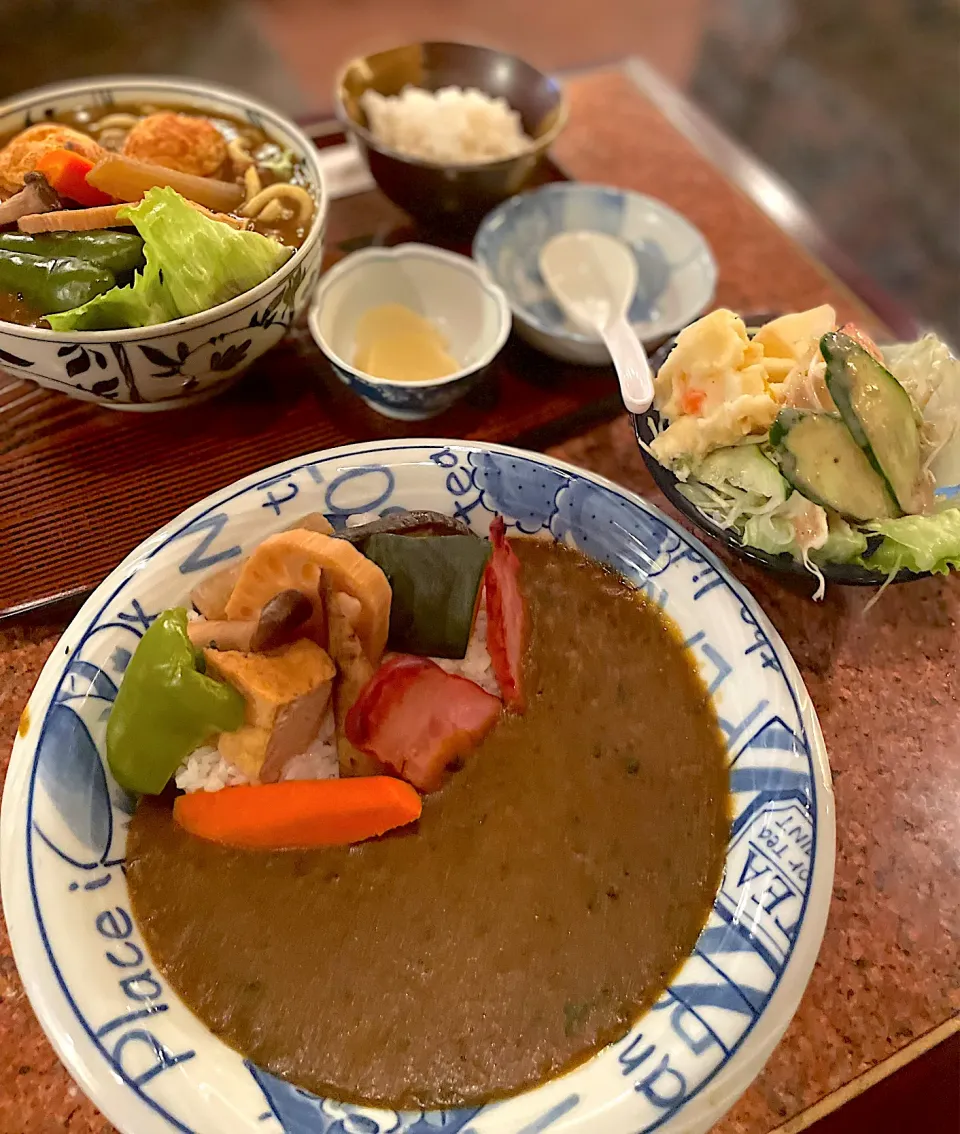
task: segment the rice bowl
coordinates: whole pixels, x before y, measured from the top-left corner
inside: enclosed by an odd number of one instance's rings
[[[475,45],[432,41],[407,45],[355,59],[343,71],[337,83],[337,115],[367,161],[374,180],[388,198],[415,217],[434,223],[459,225],[478,220],[495,205],[530,185],[547,152],[565,125],[569,109],[559,83],[514,55]],[[502,99],[518,115],[530,144],[512,156],[482,161],[453,162],[408,156],[377,139],[361,101],[370,90],[386,98],[399,95],[406,86],[429,92],[452,86],[480,91],[490,99]]]

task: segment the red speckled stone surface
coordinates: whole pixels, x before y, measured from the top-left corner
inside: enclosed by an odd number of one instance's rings
[[[812,604],[808,584],[729,563],[757,597],[791,648],[818,709],[836,782],[838,850],[834,900],[820,958],[796,1018],[757,1081],[715,1130],[717,1134],[765,1134],[960,1010],[960,692],[958,688],[960,585],[954,577],[890,588],[871,611],[864,613],[868,592],[831,587],[822,606]],[[618,73],[603,73],[572,82],[572,120],[557,153],[574,176],[636,188],[662,198],[690,217],[710,239],[720,265],[717,301],[744,310],[803,307],[833,301],[844,316],[865,318],[861,306],[706,163]],[[114,1129],[80,1093],[52,1051],[30,1010],[0,924],[0,1134],[106,1134]],[[62,626],[0,631],[0,768],[5,769],[21,710]],[[667,507],[646,472],[625,418],[556,447],[555,454],[618,481]]]

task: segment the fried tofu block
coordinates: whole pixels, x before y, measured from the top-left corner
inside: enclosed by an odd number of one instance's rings
[[[316,735],[329,702],[336,667],[328,654],[312,640],[302,639],[282,648],[262,654],[206,649],[204,655],[211,675],[230,682],[246,699],[246,724],[234,733],[221,733],[218,744],[221,754],[250,777],[269,783],[278,779],[287,761],[307,748]]]

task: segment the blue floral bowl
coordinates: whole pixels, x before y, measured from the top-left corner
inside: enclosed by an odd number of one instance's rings
[[[639,338],[647,344],[661,341],[700,314],[712,298],[718,271],[706,239],[688,220],[658,200],[637,193],[604,186],[575,183],[555,183],[511,199],[490,213],[481,224],[473,243],[473,256],[507,295],[518,333],[536,348],[563,361],[593,365],[609,364],[609,353],[599,337],[578,331],[556,303],[539,273],[539,253],[545,242],[562,231],[587,230],[618,237],[632,249],[638,265],[638,286],[627,316]]]
[[[317,203],[313,221],[302,246],[279,270],[255,288],[207,311],[151,327],[109,331],[61,332],[0,321],[0,368],[81,400],[116,409],[150,411],[177,408],[205,400],[227,389],[251,363],[276,344],[306,307],[320,274],[328,203],[314,145],[292,122],[241,93],[210,84],[181,78],[104,77],[39,88],[6,105],[0,114],[0,138],[54,113],[93,106],[108,107],[116,103],[152,103],[247,119],[295,156],[298,172]]]
[[[490,282],[470,259],[455,253],[419,243],[409,243],[390,248],[368,248],[347,256],[323,277],[311,307],[309,323],[313,339],[327,358],[338,378],[377,412],[387,417],[410,421],[426,419],[447,410],[477,384],[505,344],[511,328],[509,307],[501,289]],[[404,305],[431,321],[446,338],[450,354],[462,365],[448,377],[413,383],[377,377],[351,365],[357,321],[369,309],[392,303]]]
[[[76,1081],[125,1134],[551,1134],[698,1134],[711,1127],[758,1073],[797,1007],[819,948],[832,889],[835,830],[829,772],[817,719],[796,667],[760,607],[697,540],[643,501],[609,482],[546,457],[481,443],[413,440],[365,443],[288,460],[219,491],[177,517],[128,556],[91,596],[53,651],[32,694],[13,751],[0,813],[0,871],[4,910],[20,975],[41,1023]],[[111,779],[103,757],[106,719],[131,653],[157,611],[183,601],[199,574],[238,558],[298,514],[320,510],[338,525],[351,513],[382,512],[398,507],[439,510],[460,516],[482,534],[498,511],[515,531],[568,541],[630,577],[677,622],[710,688],[729,750],[732,823],[723,879],[698,944],[660,997],[628,1034],[575,1070],[517,1097],[466,1110],[398,1112],[319,1099],[262,1071],[209,1033],[154,969],[133,919],[122,865],[131,801]]]

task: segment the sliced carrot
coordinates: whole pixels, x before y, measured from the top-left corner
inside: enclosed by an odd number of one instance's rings
[[[421,798],[411,785],[387,775],[341,779],[289,781],[228,787],[214,792],[199,791],[177,797],[174,803],[173,819],[186,831],[198,837],[233,846],[274,850],[348,844],[362,841],[416,821],[421,813]]]
[[[43,154],[36,160],[36,170],[43,175],[54,190],[61,196],[74,201],[83,206],[97,206],[111,204],[114,199],[108,194],[87,183],[87,174],[93,169],[94,163],[79,153],[66,149],[56,149]]]
[[[681,408],[685,414],[692,415],[700,415],[706,398],[706,392],[699,388],[689,388],[681,395]]]

